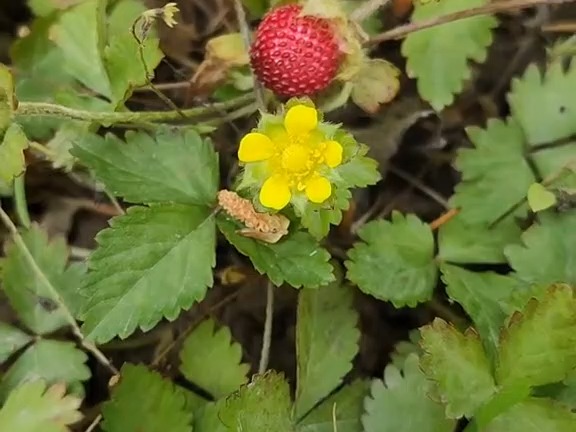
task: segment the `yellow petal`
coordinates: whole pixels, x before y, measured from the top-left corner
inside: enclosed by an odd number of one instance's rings
[[[315,108],[303,105],[297,105],[290,108],[286,114],[284,121],[284,125],[287,131],[291,134],[297,135],[307,133],[316,128],[318,124],[318,114]]]
[[[270,138],[261,133],[248,133],[241,140],[238,152],[238,159],[242,162],[256,162],[265,160],[271,157],[274,152],[274,145]]]
[[[336,167],[342,163],[343,148],[342,148],[341,144],[335,141],[327,141],[326,144],[326,148],[324,152],[324,157],[327,165],[332,168]]]
[[[315,203],[321,203],[330,197],[331,193],[331,184],[326,178],[318,176],[313,178],[306,184],[305,193],[309,200]]]
[[[289,185],[283,177],[279,176],[272,176],[265,181],[260,191],[259,198],[262,205],[266,207],[278,210],[282,209],[290,202],[291,196]]]

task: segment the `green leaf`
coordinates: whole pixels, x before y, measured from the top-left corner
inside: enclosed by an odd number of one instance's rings
[[[323,205],[308,203],[303,211],[299,214],[302,226],[306,228],[315,239],[320,240],[327,236],[330,230],[331,225],[337,225],[341,223],[342,219],[342,211],[348,209],[351,196],[349,189],[337,188],[334,192],[334,200],[331,209],[323,208]]]
[[[271,244],[244,237],[237,233],[237,226],[229,219],[219,217],[217,221],[219,228],[229,242],[242,254],[249,257],[256,270],[262,274],[266,274],[275,285],[280,286],[285,282],[296,288],[304,287],[311,288],[326,285],[334,280],[332,265],[328,263],[330,255],[325,249],[321,248],[317,242],[310,234],[303,232],[294,232],[283,238],[277,243]]]
[[[386,368],[384,374],[384,382],[377,380],[372,381],[371,397],[366,399],[365,406],[366,412],[362,418],[365,432],[452,432],[455,426],[455,422],[444,417],[444,407],[430,398],[428,394],[431,390],[431,384],[419,368],[419,360],[417,354],[409,354],[401,370],[390,363]]]
[[[219,411],[225,403],[225,399],[221,399],[215,402],[210,402],[205,405],[202,410],[195,414],[194,419],[194,425],[193,432],[227,432],[230,430],[221,422]]]
[[[527,194],[528,204],[533,212],[537,212],[545,210],[557,204],[557,199],[553,192],[549,191],[546,187],[539,183],[534,183],[529,187]]]
[[[576,430],[576,415],[572,413],[562,405],[549,399],[530,398],[514,406],[510,409],[494,419],[482,432],[571,432]]]
[[[31,337],[17,328],[5,323],[0,322],[0,364],[4,362],[14,353],[22,348],[29,343],[32,339]]]
[[[185,409],[186,400],[182,392],[177,391],[172,383],[163,379],[158,373],[148,370],[145,366],[127,364],[122,368],[120,381],[112,390],[110,401],[106,402],[102,409],[103,418],[102,429],[106,432],[191,432],[192,413]]]
[[[574,65],[565,70],[561,62],[554,62],[548,68],[544,77],[536,64],[530,65],[526,70],[523,76],[512,81],[511,91],[508,96],[510,107],[513,115],[521,126],[530,145],[544,144],[568,137],[576,133],[576,101],[570,97],[570,92],[576,84],[576,69]],[[547,124],[546,129],[538,126],[542,124]]]
[[[343,377],[352,369],[352,361],[358,350],[360,332],[357,327],[358,315],[353,306],[353,293],[350,287],[337,282],[314,290],[304,290],[299,293],[296,334],[297,366],[297,385],[295,405],[295,415],[298,420],[305,415],[323,398],[341,384]]]
[[[176,130],[162,127],[154,136],[142,132],[126,134],[126,143],[110,133],[104,138],[94,135],[87,136],[85,140],[78,142],[71,153],[95,172],[97,178],[103,182],[110,191],[125,198],[128,202],[141,203],[173,202],[182,204],[205,205],[215,202],[218,185],[218,158],[210,142],[202,139],[194,130]]]
[[[209,393],[216,398],[223,397],[236,390],[247,381],[247,374],[250,368],[248,364],[241,364],[242,354],[242,347],[232,340],[230,330],[224,326],[215,333],[215,322],[210,319],[205,321],[194,330],[186,339],[180,353],[180,370],[187,379]]]
[[[14,82],[12,74],[9,68],[0,62],[0,136],[2,136],[12,121],[13,115],[13,110],[15,109]]]
[[[522,312],[516,312],[510,318],[506,327],[502,332],[496,375],[499,384],[506,387],[537,386],[560,381],[576,366],[576,313],[576,297],[573,289],[567,285],[552,285],[544,296],[539,299],[531,299]]]
[[[490,119],[485,130],[473,126],[466,130],[475,147],[474,149],[460,149],[456,161],[456,167],[462,174],[462,182],[457,185],[450,203],[455,207],[461,207],[461,216],[467,224],[492,223],[525,199],[526,192],[535,179],[528,163],[524,157],[524,138],[522,130],[517,122],[511,118],[506,122],[495,119]],[[522,216],[527,212],[527,206],[523,204],[513,213]]]
[[[497,26],[497,20],[491,16],[477,16],[468,19],[451,22],[409,34],[402,45],[402,53],[407,59],[407,73],[412,78],[417,78],[418,90],[422,98],[426,100],[438,111],[453,102],[453,95],[461,91],[465,81],[471,77],[469,61],[483,62],[486,58],[487,49],[492,42],[492,29]],[[415,10],[412,15],[412,22],[416,23],[448,14],[485,5],[488,0],[441,0],[428,2],[414,2]]]
[[[53,39],[63,53],[64,63],[61,67],[65,68],[70,74],[87,87],[108,98],[112,95],[108,76],[102,60],[102,54],[105,43],[105,10],[106,2],[99,0],[86,0],[64,12],[60,17],[57,25],[53,30]]]
[[[564,282],[576,285],[576,243],[571,235],[566,234],[576,232],[576,212],[572,211],[565,213],[539,213],[539,221],[522,234],[522,245],[510,245],[505,249],[505,253],[518,278],[530,283],[544,284],[546,285],[557,282]]]
[[[512,298],[516,291],[521,289],[521,283],[512,277],[502,275],[492,272],[472,272],[452,265],[444,264],[441,267],[443,281],[448,285],[446,289],[450,298],[461,304],[472,319],[488,352],[493,355],[498,346],[500,337],[500,331],[506,318],[513,312],[515,303]]]
[[[147,207],[132,206],[125,215],[113,219],[110,227],[97,235],[98,248],[89,259],[90,272],[81,292],[87,301],[80,318],[84,321],[83,331],[90,340],[105,342],[116,336],[126,338],[139,327],[144,331],[151,329],[163,318],[173,321],[178,316],[181,310],[190,308],[194,302],[202,300],[213,282],[212,269],[215,263],[215,233],[214,220],[208,208],[170,204]]]
[[[448,418],[472,417],[477,408],[490,399],[497,389],[491,371],[491,366],[486,356],[477,333],[471,328],[463,335],[451,325],[437,317],[433,323],[422,328],[422,346],[425,353],[421,360],[421,365],[425,374],[437,383],[441,399],[446,405],[446,414]]]
[[[104,52],[105,65],[110,79],[113,104],[122,104],[131,94],[134,89],[146,84],[148,78],[146,72],[152,75],[154,70],[164,56],[159,47],[159,40],[154,31],[148,32],[143,48],[143,57],[140,56],[139,45],[131,31],[130,26],[146,9],[142,3],[136,0],[122,0],[115,5],[108,18],[108,25],[109,31],[108,44]],[[121,27],[116,23],[122,23]]]
[[[242,4],[246,7],[252,16],[256,18],[259,18],[264,15],[269,5],[267,0],[242,0]]]
[[[381,175],[378,169],[378,162],[371,158],[364,156],[356,156],[348,162],[339,166],[336,170],[342,181],[348,188],[354,187],[361,188],[376,184],[381,179]]]
[[[0,165],[0,180],[9,183],[16,177],[22,174],[26,167],[24,152],[28,147],[28,140],[22,128],[17,123],[12,123],[5,132],[2,142],[0,144],[0,160],[2,161]]]
[[[413,215],[404,216],[397,212],[393,212],[391,221],[379,220],[368,223],[360,229],[358,234],[362,241],[355,244],[348,254],[349,260],[345,264],[348,270],[347,275],[348,279],[357,284],[362,291],[381,300],[390,301],[397,307],[414,306],[419,302],[428,300],[432,295],[437,280],[437,268],[434,261],[434,240],[430,227]]]
[[[220,419],[225,424],[229,431],[241,432],[245,431],[256,432],[293,432],[291,413],[291,404],[289,386],[281,374],[271,371],[260,375],[255,375],[251,383],[245,385],[238,391],[227,399],[225,405],[220,411]]]
[[[360,419],[364,411],[364,400],[367,395],[369,387],[368,381],[362,380],[357,380],[345,386],[337,392],[326,399],[309,413],[297,424],[297,432],[334,432],[335,429],[339,432],[363,432],[362,425]]]
[[[65,396],[65,388],[60,385],[55,385],[46,389],[46,384],[39,380],[24,384],[13,391],[0,411],[0,430],[4,431],[33,432],[66,432],[71,431],[67,426],[75,423],[83,417],[79,409],[82,400],[72,395]]]
[[[460,264],[502,264],[507,262],[504,252],[505,246],[519,241],[522,230],[513,218],[506,218],[491,228],[487,223],[468,224],[459,214],[456,217],[440,227],[438,234],[439,257],[442,261]]]
[[[91,376],[90,370],[85,364],[88,358],[84,352],[76,348],[74,343],[51,340],[38,340],[23,353],[9,369],[2,378],[0,382],[0,400],[5,400],[11,391],[25,382],[41,378],[49,384],[64,383],[71,385],[79,381],[85,381]]]
[[[11,304],[24,324],[36,334],[47,334],[69,324],[65,314],[59,306],[52,294],[44,279],[40,277],[32,267],[26,256],[16,244],[11,244],[7,249],[4,264],[4,289]],[[62,237],[49,242],[46,234],[38,226],[33,226],[30,230],[22,233],[22,239],[39,269],[57,292],[71,312],[76,312],[80,305],[81,300],[76,293],[83,281],[83,264],[73,264],[67,268],[68,254],[67,244]]]

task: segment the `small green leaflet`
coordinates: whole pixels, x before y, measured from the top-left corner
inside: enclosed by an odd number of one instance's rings
[[[222,327],[215,332],[215,322],[210,319],[200,324],[186,339],[180,353],[180,371],[189,381],[208,392],[217,399],[223,397],[236,390],[243,384],[247,382],[247,374],[250,368],[248,364],[241,364],[242,352],[242,347],[232,340],[230,330],[226,327]]]
[[[24,155],[24,150],[28,149],[28,140],[22,128],[16,123],[12,123],[5,132],[2,142],[0,144],[0,162],[0,181],[7,183],[11,183],[14,178],[22,174],[26,167]]]
[[[434,240],[430,227],[413,215],[404,216],[397,212],[393,212],[391,221],[379,220],[370,222],[360,229],[358,234],[362,241],[356,243],[348,253],[349,260],[345,264],[348,270],[347,275],[348,279],[357,284],[362,291],[384,301],[391,301],[396,307],[413,306],[430,298],[437,281],[437,269],[434,259]]]
[[[58,383],[46,389],[45,381],[37,380],[26,383],[13,391],[0,411],[0,430],[4,431],[25,432],[70,432],[68,425],[74,424],[83,417],[79,409],[82,400],[72,395],[65,396],[66,387]]]
[[[360,419],[364,411],[364,400],[368,393],[369,387],[369,382],[364,380],[357,380],[343,387],[337,392],[326,399],[301,420],[297,425],[296,432],[334,432],[335,429],[339,432],[363,432],[363,430]]]
[[[358,350],[360,333],[357,327],[358,315],[353,307],[353,292],[350,287],[337,282],[314,290],[304,290],[299,293],[297,316],[296,341],[297,349],[297,385],[295,405],[295,415],[298,420],[309,412],[319,401],[340,385],[343,378],[352,367],[352,361]]]
[[[293,432],[293,426],[291,412],[292,404],[290,398],[290,393],[288,384],[282,375],[271,370],[261,375],[255,375],[250,383],[243,386],[235,393],[227,398],[219,412],[221,420],[229,431],[245,432]]]
[[[472,272],[459,267],[446,264],[441,264],[442,279],[447,285],[446,289],[450,298],[461,304],[474,322],[476,328],[480,334],[487,351],[494,356],[499,343],[501,329],[505,320],[514,310],[514,294],[523,288],[522,283],[513,277],[501,275],[493,272]]]
[[[492,42],[492,29],[498,25],[495,18],[491,16],[478,16],[467,19],[451,22],[409,34],[402,44],[402,53],[407,59],[407,73],[412,78],[417,78],[417,84],[420,95],[432,105],[437,112],[453,102],[454,95],[462,90],[465,81],[471,77],[470,67],[468,61],[482,62],[486,59],[487,49]],[[412,15],[412,22],[417,22],[472,8],[484,6],[489,0],[440,0],[426,2],[414,1],[415,9]]]
[[[12,74],[9,68],[0,62],[0,136],[2,136],[12,121],[13,111],[15,108],[14,83]]]
[[[531,299],[521,313],[517,312],[512,315],[502,333],[500,345],[499,359],[497,364],[496,373],[498,384],[507,387],[529,387],[538,386],[560,381],[565,378],[570,371],[576,367],[576,313],[576,294],[573,289],[567,285],[552,285],[541,299]]]
[[[561,282],[576,284],[576,243],[571,233],[576,232],[576,212],[572,211],[564,213],[555,213],[547,212],[538,214],[538,221],[522,234],[522,245],[510,245],[505,249],[505,253],[517,277],[527,282],[547,285],[552,283]]]
[[[428,377],[436,382],[441,399],[446,405],[446,417],[456,419],[464,416],[470,419],[477,409],[491,397],[496,391],[496,385],[492,376],[490,363],[484,352],[479,336],[473,329],[468,329],[464,335],[442,319],[436,318],[432,324],[426,326],[421,329],[422,340],[421,344],[425,353],[421,360],[421,365],[424,372]]]
[[[103,417],[102,428],[105,432],[191,432],[192,413],[185,409],[186,405],[186,400],[182,392],[178,391],[172,383],[164,379],[157,373],[149,370],[143,366],[126,364],[121,370],[119,383],[112,390],[110,401],[105,403],[102,410]]]
[[[505,246],[518,242],[522,231],[520,227],[513,218],[509,217],[491,227],[487,224],[482,223],[472,224],[467,223],[461,216],[457,215],[447,223],[441,226],[438,232],[438,256],[442,261],[459,264],[502,264],[507,262],[504,252]]]
[[[228,219],[219,216],[217,225],[228,241],[241,253],[249,257],[256,270],[262,274],[266,274],[275,285],[279,286],[285,282],[296,288],[313,288],[328,284],[334,280],[333,269],[329,262],[330,254],[324,249],[320,247],[318,243],[310,234],[303,232],[296,232],[282,238],[278,243],[272,244],[262,242],[242,236],[236,232],[238,228],[235,223]]]
[[[116,336],[126,338],[139,327],[144,331],[151,329],[163,318],[175,320],[182,309],[189,309],[194,302],[202,300],[213,281],[212,268],[215,264],[215,232],[214,219],[209,208],[171,204],[146,207],[134,206],[129,209],[125,215],[112,219],[110,228],[101,231],[96,238],[99,246],[90,258],[88,277],[81,291],[86,300],[80,318],[84,323],[83,330],[89,339],[99,342],[105,342]]]
[[[12,244],[7,248],[4,263],[4,272],[3,279],[5,292],[11,304],[24,324],[36,334],[47,334],[69,324],[63,312],[58,305],[45,281],[36,275],[25,253],[16,244]],[[84,271],[84,264],[74,264],[67,267],[68,255],[67,244],[63,238],[55,239],[49,242],[46,233],[35,225],[31,229],[22,233],[22,239],[39,269],[58,293],[67,307],[72,313],[76,312],[81,301],[77,292],[83,281]]]
[[[84,140],[77,142],[72,152],[83,163],[93,170],[97,178],[105,184],[110,191],[132,203],[156,203],[173,202],[182,204],[209,205],[215,201],[218,185],[218,158],[209,140],[202,139],[198,133],[190,129],[180,130],[160,127],[154,135],[141,132],[126,133],[126,143],[110,133],[104,139],[94,134],[86,136]]]
[[[524,138],[522,130],[515,120],[509,118],[507,122],[497,119],[490,119],[487,124],[486,128],[471,127],[467,129],[468,136],[474,145],[474,149],[463,149],[459,150],[455,165],[462,174],[462,182],[455,187],[455,194],[451,199],[451,204],[455,207],[461,207],[460,215],[467,224],[490,224],[509,211],[517,204],[521,204],[514,214],[522,215],[526,213],[527,207],[523,202],[526,196],[526,192],[535,179],[528,163],[524,157]]]
[[[84,352],[75,347],[75,343],[52,340],[39,340],[24,351],[1,378],[0,385],[0,400],[5,400],[11,391],[26,381],[40,378],[48,382],[48,384],[63,383],[70,385],[87,380],[91,375],[90,370],[85,364],[88,358]]]
[[[14,327],[3,322],[0,322],[0,364],[4,363],[11,355],[29,343],[32,339],[29,335]]]
[[[224,425],[220,419],[220,409],[226,404],[226,399],[221,399],[215,402],[207,402],[200,411],[194,414],[194,425],[193,432],[229,432],[229,429]]]
[[[549,190],[544,186],[540,183],[534,183],[528,188],[527,196],[528,204],[533,212],[539,212],[547,209],[557,204],[557,199],[554,193]]]
[[[380,380],[374,380],[371,387],[371,396],[365,400],[365,413],[362,418],[364,432],[453,432],[455,425],[455,420],[446,419],[443,405],[431,399],[428,394],[431,390],[431,383],[421,371],[419,365],[419,360],[417,354],[410,354],[406,359],[401,370],[390,363],[384,371],[384,382]]]
[[[481,432],[573,432],[576,428],[576,414],[571,413],[566,407],[561,404],[549,399],[530,398],[517,404],[496,418],[485,427]]]

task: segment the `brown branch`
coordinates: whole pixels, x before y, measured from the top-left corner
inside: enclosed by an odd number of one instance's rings
[[[576,1],[576,0],[508,0],[488,4],[480,7],[464,10],[418,22],[414,22],[394,28],[373,37],[368,43],[373,44],[385,41],[400,39],[405,37],[411,33],[451,22],[476,16],[492,14],[506,11],[523,9],[540,5],[557,5]]]

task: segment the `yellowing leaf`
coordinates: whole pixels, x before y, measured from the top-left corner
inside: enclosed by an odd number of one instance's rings
[[[25,165],[24,151],[28,146],[28,140],[22,128],[18,124],[13,123],[7,129],[2,142],[0,145],[0,180],[10,184],[13,178],[18,176],[24,172],[26,164]]]
[[[245,46],[243,38],[240,33],[232,33],[212,38],[206,45],[206,51],[208,58],[215,60],[217,59],[226,63],[232,66],[242,66],[248,64],[249,60],[248,52]]]
[[[67,427],[81,419],[82,415],[79,411],[81,400],[71,395],[65,396],[66,387],[61,384],[56,384],[46,389],[46,385],[43,381],[35,380],[24,384],[13,391],[0,411],[0,430],[8,432],[67,432],[71,430]]]
[[[549,191],[546,187],[539,183],[532,183],[529,188],[527,195],[528,203],[533,212],[537,212],[545,210],[553,206],[557,203],[557,199],[553,192]]]
[[[370,113],[374,113],[379,109],[380,105],[391,101],[397,95],[399,88],[399,71],[393,64],[381,59],[374,59],[365,63],[357,74],[353,82],[353,87],[351,96],[353,101],[363,109]]]

